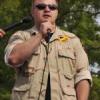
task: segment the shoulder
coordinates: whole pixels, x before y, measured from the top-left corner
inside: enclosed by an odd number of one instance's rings
[[[29,28],[31,29],[23,30],[19,30],[12,34],[11,38],[9,39],[21,39],[26,40],[31,38],[33,32],[33,28]]]
[[[28,30],[19,30],[15,32],[12,36],[16,35],[23,36],[27,35],[31,35],[31,29],[26,29]]]
[[[59,33],[63,34],[61,35],[66,35],[69,39],[70,40],[75,42],[79,42],[80,40],[80,38],[76,35],[73,33],[63,30],[59,28],[58,29]]]
[[[76,48],[80,47],[81,45],[82,47],[82,44],[79,37],[77,36],[73,33],[67,31],[61,30],[63,29],[58,28],[58,30],[61,35],[61,36],[65,37],[66,35],[67,39],[67,44],[68,44],[73,47]]]
[[[77,36],[75,34],[64,30],[59,27],[56,28],[56,29],[59,34],[62,35],[66,35],[71,38],[76,38]]]

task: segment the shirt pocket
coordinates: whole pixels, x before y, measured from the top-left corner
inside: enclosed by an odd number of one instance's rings
[[[59,56],[58,60],[59,58],[59,63],[61,67],[61,70],[65,77],[70,78],[73,76],[74,76],[75,72],[75,61],[76,59],[74,54],[72,50],[71,49],[67,49],[66,48],[58,50],[58,58]]]
[[[30,74],[28,75],[30,75],[34,74],[37,68],[38,63],[39,61],[40,55],[40,51],[37,51],[33,53],[30,59],[29,58],[27,62],[28,64],[28,65],[26,69],[25,70],[26,75]]]
[[[75,68],[75,59],[76,59],[73,52],[70,48],[66,49],[68,48],[65,48],[58,50],[59,64],[59,68],[61,69],[60,73],[61,72],[60,76],[61,84],[62,91],[64,94],[65,95],[72,96],[76,97],[76,94],[74,86],[74,82]]]
[[[64,95],[76,97],[76,94],[74,84],[74,79],[73,75],[66,76],[65,74],[61,74],[60,77],[61,83],[61,87],[63,95],[66,96]]]
[[[18,91],[22,92],[26,91],[30,89],[30,82],[29,77],[25,77],[20,75],[20,77],[19,75],[15,82],[14,88],[13,89],[14,91]]]

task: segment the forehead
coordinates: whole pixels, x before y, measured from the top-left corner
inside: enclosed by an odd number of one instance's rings
[[[46,3],[49,4],[47,3],[52,4],[56,4],[58,2],[55,0],[33,0],[33,2],[34,4],[39,3]]]

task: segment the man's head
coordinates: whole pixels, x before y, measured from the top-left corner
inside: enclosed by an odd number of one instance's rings
[[[56,18],[57,20],[58,10],[58,4],[59,0],[32,0],[32,15],[34,19],[35,24],[39,25],[43,22],[49,21],[50,22],[53,24],[55,24]]]

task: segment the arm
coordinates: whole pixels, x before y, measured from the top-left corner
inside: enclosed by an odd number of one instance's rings
[[[22,43],[17,43],[13,48],[11,51],[9,56],[8,57],[8,62],[9,64],[14,66],[22,64],[23,62],[29,58],[38,47],[40,44],[42,39],[46,37],[47,35],[47,29],[49,29],[53,30],[50,28],[54,26],[49,22],[43,22],[43,24],[42,22],[38,31],[39,33],[34,36],[30,36],[32,37],[28,40],[26,41],[23,40],[23,35],[22,37],[22,42],[21,39],[20,37],[17,37],[16,37],[13,39],[12,40],[16,39],[18,41],[18,38],[19,38],[19,42],[20,40],[21,42]]]
[[[88,80],[81,80],[78,84],[77,82],[76,88],[77,100],[88,100],[89,92],[90,88],[90,84],[89,84]]]
[[[39,45],[41,41],[42,37],[42,35],[40,34],[35,35],[37,36],[32,36],[30,39],[25,42],[21,43],[18,43],[13,49],[8,58],[9,65],[10,64],[14,66],[17,65],[22,64],[22,62],[23,62],[29,57],[30,57],[35,50]]]
[[[84,50],[81,43],[80,44],[80,40],[76,38],[75,43],[74,41],[75,45],[75,50],[76,62],[75,66],[76,68],[75,83],[76,91],[77,99],[80,100],[88,100],[89,92],[90,88],[90,84],[92,80],[91,75],[89,69],[89,64],[87,55]]]

